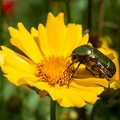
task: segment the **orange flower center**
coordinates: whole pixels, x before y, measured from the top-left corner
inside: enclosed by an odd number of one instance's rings
[[[37,64],[36,68],[37,68],[36,76],[39,77],[43,78],[42,79],[42,81],[46,82],[50,85],[55,86],[55,84],[59,84],[60,86],[65,85],[67,85],[69,81],[71,78],[74,68],[74,67],[71,66],[68,70],[67,67],[69,66],[70,62],[70,60],[66,59],[63,57],[57,57],[53,56],[51,57],[47,58],[49,59],[45,58],[41,61],[41,62]]]

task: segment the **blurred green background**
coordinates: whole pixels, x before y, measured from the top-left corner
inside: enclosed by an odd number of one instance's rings
[[[41,23],[45,25],[48,12],[52,12],[56,16],[59,12],[63,12],[65,17],[65,24],[71,23],[82,24],[84,30],[89,29],[90,33],[90,42],[96,47],[100,47],[99,40],[100,36],[109,36],[112,40],[111,44],[109,44],[111,48],[116,50],[120,55],[120,0],[0,0],[0,45],[4,45],[10,48],[17,49],[11,45],[9,41],[10,37],[8,31],[9,26],[17,27],[17,22],[22,22],[29,31],[33,27],[37,28],[38,24]],[[0,70],[0,120],[49,120],[49,113],[50,113],[49,109],[50,100],[48,96],[43,99],[39,99],[39,96],[35,92],[24,86],[20,87],[16,87],[11,83],[4,77],[2,72]],[[82,108],[62,108],[57,104],[57,119],[60,120],[120,120],[120,91],[119,89],[115,91],[111,90],[110,93],[106,93],[106,92],[102,94],[102,99],[97,101],[94,106],[89,104]]]

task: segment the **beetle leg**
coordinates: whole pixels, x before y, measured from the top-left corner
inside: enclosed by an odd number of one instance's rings
[[[94,76],[95,76],[94,72],[87,67],[85,68]]]
[[[71,66],[75,63],[73,62],[70,64],[69,65],[67,68],[68,69],[64,69],[66,70],[62,73],[65,74],[65,73],[70,67]]]
[[[72,79],[79,67],[82,62],[83,62],[84,58],[85,57],[81,58],[80,62],[79,63],[73,72],[71,77],[68,82],[67,87],[69,87],[70,80]],[[74,63],[73,61],[68,67],[67,69]]]
[[[98,65],[97,67],[100,72],[100,74],[98,75],[102,76],[103,75],[106,79],[108,82],[108,91],[110,87],[110,79]]]
[[[81,63],[81,60],[73,72],[71,77],[68,82],[67,86],[69,89],[69,84],[74,75],[78,69]],[[71,66],[72,63],[71,63],[68,67]],[[67,69],[68,69],[69,68],[67,68]]]
[[[73,72],[71,78],[72,78],[78,69],[81,63],[80,61],[79,63]]]
[[[101,77],[105,76],[103,77],[105,77],[107,81],[110,81],[110,79],[104,72],[101,68],[97,67],[100,72],[99,75]]]
[[[100,73],[99,72],[99,76],[100,78],[104,78],[104,75]]]
[[[76,72],[77,72],[80,65],[80,63],[81,65],[84,59],[84,58],[85,57],[81,58],[79,63],[73,72],[72,76],[70,77],[72,78]]]

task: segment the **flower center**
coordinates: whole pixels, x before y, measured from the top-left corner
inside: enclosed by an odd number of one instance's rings
[[[66,59],[63,57],[59,57],[51,56],[53,57],[45,58],[40,62],[42,63],[38,63],[36,67],[37,69],[36,77],[37,75],[37,77],[41,77],[42,79],[42,81],[46,82],[50,85],[55,86],[55,84],[59,84],[60,86],[65,85],[67,85],[70,79],[71,79],[72,73],[74,69],[74,68],[72,65],[68,70],[67,67],[69,66],[70,62],[70,60]]]

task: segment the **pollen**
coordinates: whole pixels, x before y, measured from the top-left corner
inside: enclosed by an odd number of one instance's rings
[[[57,84],[59,84],[61,86],[66,85],[70,82],[69,81],[71,78],[74,68],[72,65],[68,70],[67,67],[69,66],[70,62],[70,60],[66,59],[63,57],[58,57],[52,56],[48,58],[44,58],[41,62],[37,64],[36,68],[37,72],[36,71],[36,76],[42,78],[43,83],[44,82],[47,82],[49,85],[54,86]]]

